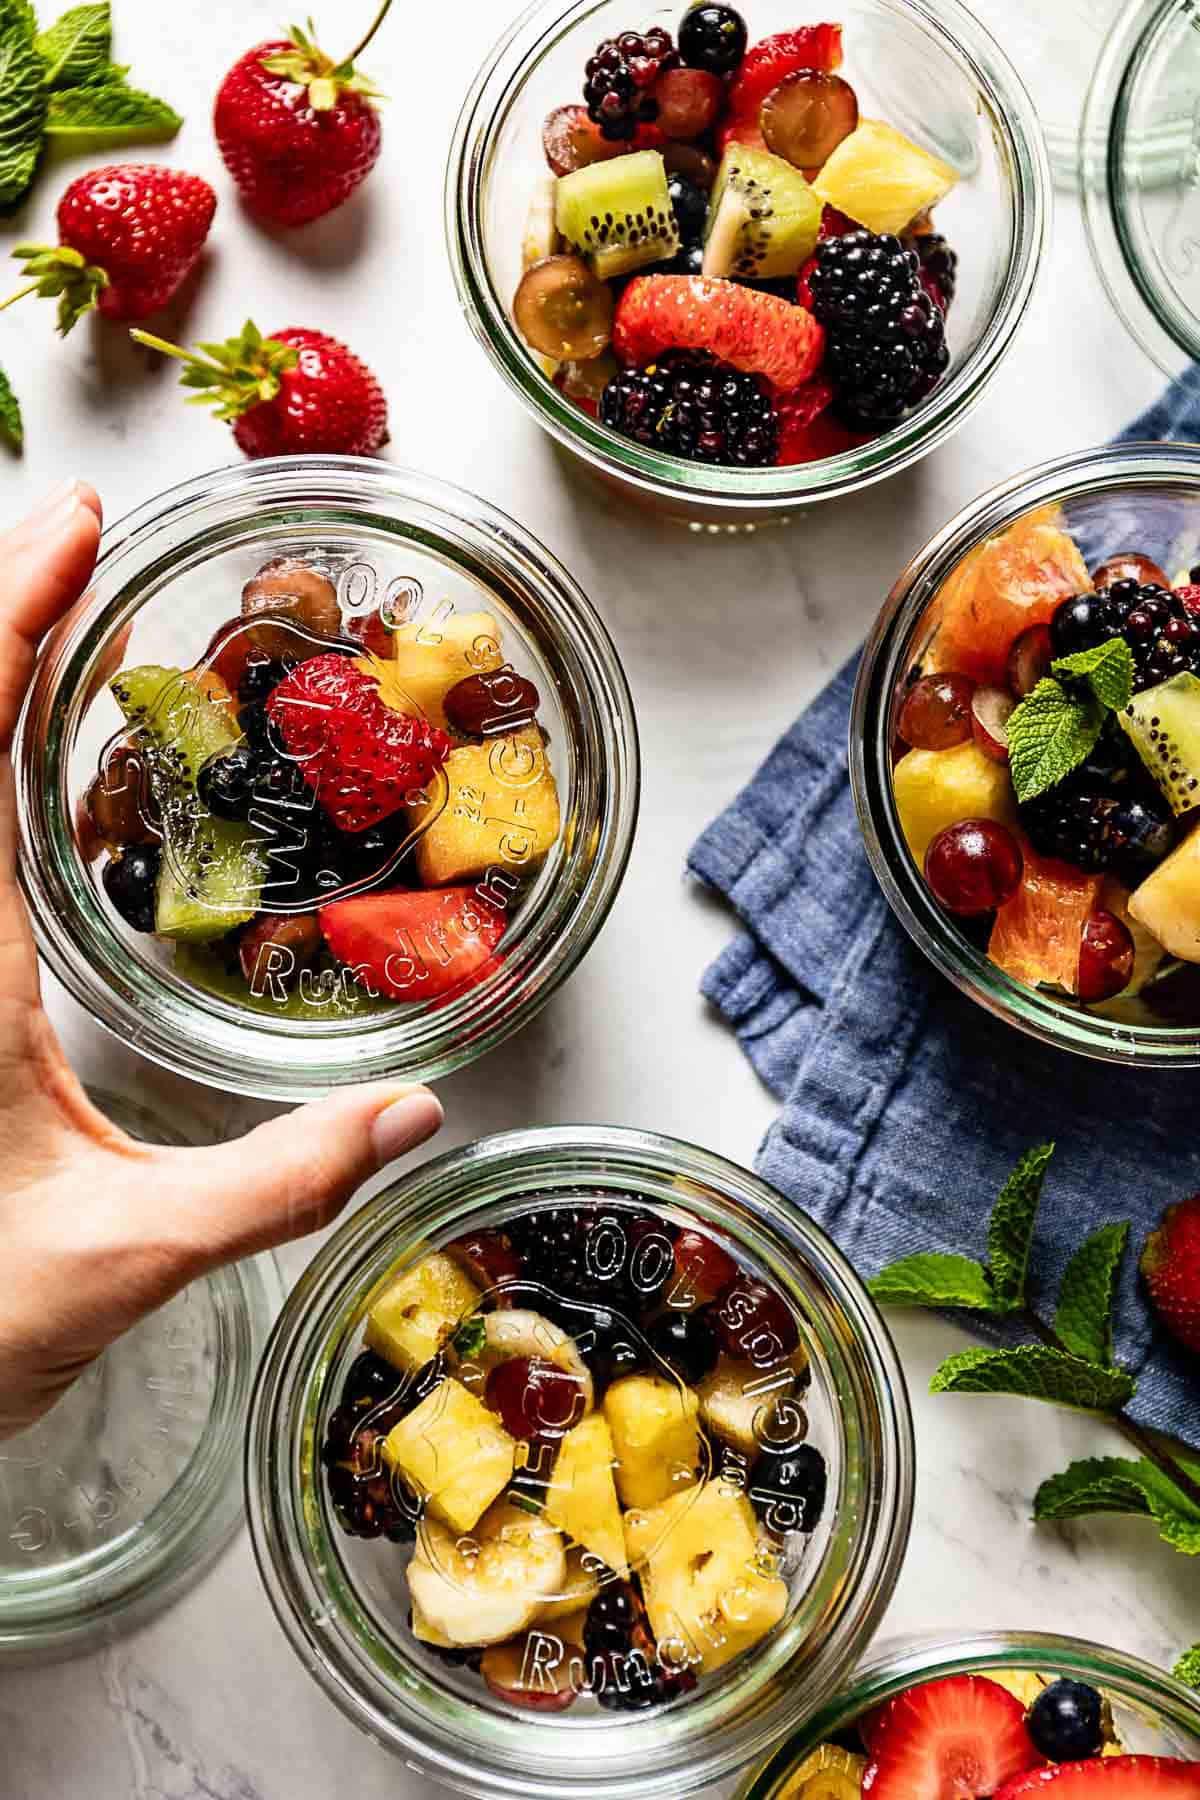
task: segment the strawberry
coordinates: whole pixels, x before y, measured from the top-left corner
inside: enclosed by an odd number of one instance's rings
[[[1200,585],[1190,584],[1174,587],[1174,592],[1178,597],[1189,614],[1200,615]]]
[[[871,435],[851,431],[828,409],[812,413],[812,406],[828,384],[819,376],[792,395],[780,396],[776,403],[780,418],[780,441],[777,461],[779,465],[817,461],[838,455],[871,441]],[[803,403],[794,413],[788,403],[795,398]]]
[[[1009,1782],[996,1794],[996,1800],[1031,1800],[1046,1791],[1050,1800],[1088,1800],[1093,1794],[1100,1800],[1107,1796],[1112,1800],[1200,1800],[1200,1762],[1145,1755],[1120,1755],[1054,1765],[1024,1774]]]
[[[454,989],[483,978],[505,929],[502,915],[483,905],[474,887],[462,887],[372,894],[332,902],[319,910],[318,919],[327,946],[363,986],[402,1001],[438,1000]]]
[[[64,337],[83,314],[94,308],[113,320],[143,320],[166,305],[195,266],[208,235],[217,203],[213,189],[200,177],[154,164],[109,165],[81,176],[66,189],[56,211],[60,245],[20,244],[11,254],[22,259],[29,284],[2,304],[6,306],[30,293],[58,298],[58,330]]]
[[[223,343],[202,344],[190,352],[139,329],[130,334],[138,341],[184,363],[183,385],[203,390],[192,397],[197,403],[213,405],[217,417],[233,423],[235,441],[247,456],[254,457],[295,454],[371,455],[388,441],[387,405],[383,391],[372,371],[339,340],[318,331],[291,327],[266,338],[248,320],[240,335]]]
[[[968,1800],[974,1796],[987,1796],[1041,1760],[1025,1728],[1023,1704],[997,1683],[982,1677],[966,1675],[935,1680],[907,1690],[890,1701],[871,1729],[872,1762],[862,1779],[863,1794],[874,1800]]]
[[[1149,1236],[1140,1261],[1141,1273],[1159,1316],[1174,1336],[1190,1350],[1200,1353],[1200,1193],[1166,1209],[1161,1226]]]
[[[842,28],[840,24],[820,23],[768,36],[748,49],[729,91],[729,111],[738,117],[757,119],[762,102],[787,76],[801,69],[813,69],[831,73],[842,64]]]
[[[812,375],[822,355],[825,333],[810,313],[784,299],[724,279],[660,274],[635,277],[622,293],[614,316],[613,347],[620,361],[642,365],[667,348],[705,350],[743,372],[760,374],[785,391],[798,387]]]
[[[401,809],[411,791],[420,787],[442,766],[452,746],[447,734],[424,719],[396,712],[380,698],[377,682],[350,657],[333,652],[310,658],[293,670],[273,691],[267,703],[268,714],[289,755],[301,766],[305,781],[313,789],[325,811],[344,832],[361,832]]]
[[[214,108],[214,126],[220,153],[249,210],[265,221],[290,227],[306,224],[343,204],[371,171],[381,151],[382,128],[375,101],[381,97],[370,80],[355,69],[356,59],[368,45],[392,3],[385,0],[371,28],[347,58],[337,64],[313,42],[311,19],[307,32],[293,25],[289,39],[264,42],[246,53],[227,74],[219,90]]]

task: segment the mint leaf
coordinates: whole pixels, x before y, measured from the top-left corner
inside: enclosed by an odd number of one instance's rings
[[[1118,712],[1128,705],[1131,697],[1134,670],[1132,654],[1124,638],[1113,637],[1101,644],[1054,660],[1051,665],[1053,674],[1085,679],[1096,699],[1105,707]]]
[[[1034,1500],[1035,1519],[1060,1520],[1107,1512],[1154,1517],[1164,1541],[1186,1554],[1200,1555],[1200,1509],[1179,1489],[1169,1476],[1146,1459],[1102,1458],[1079,1461],[1041,1485]],[[1193,1478],[1198,1469],[1180,1457],[1180,1465]]]
[[[45,83],[48,88],[69,88],[89,80],[108,65],[111,41],[111,14],[107,0],[100,3],[76,6],[62,15],[51,28],[37,37],[34,47],[46,66]]]
[[[34,47],[35,18],[25,0],[0,0],[0,208],[13,207],[23,196],[32,180],[41,150],[47,103],[43,82],[44,67]]]
[[[936,1373],[931,1384],[931,1393],[1005,1393],[1046,1401],[1089,1412],[1118,1411],[1134,1394],[1137,1384],[1125,1371],[1102,1369],[1056,1349],[1040,1345],[1025,1345],[1010,1349],[970,1349],[948,1359]]]
[[[874,1299],[883,1304],[995,1310],[995,1299],[985,1271],[978,1263],[964,1256],[929,1253],[909,1256],[887,1266],[867,1283]]]
[[[1075,1355],[1102,1366],[1113,1366],[1112,1316],[1116,1281],[1130,1231],[1129,1223],[1105,1225],[1085,1241],[1065,1270],[1054,1327],[1057,1338]]]
[[[45,129],[47,137],[76,149],[102,149],[129,143],[167,141],[177,133],[183,120],[164,102],[126,85],[123,81],[110,79],[102,83],[89,83],[51,95]]]
[[[1024,1305],[1027,1273],[1033,1234],[1046,1170],[1054,1151],[1054,1143],[1047,1143],[1025,1152],[1008,1178],[992,1212],[988,1231],[989,1273],[998,1311],[1015,1311]]]
[[[1200,1644],[1196,1644],[1175,1663],[1173,1672],[1175,1679],[1188,1686],[1200,1689]]]
[[[0,369],[0,436],[14,449],[19,451],[23,446],[24,437],[22,416],[19,403],[4,372]]]
[[[1026,802],[1057,784],[1089,754],[1098,739],[1105,715],[1103,706],[1096,698],[1070,692],[1054,678],[1044,677],[1029,695],[1019,702],[1007,722],[1011,778],[1019,802]]]
[[[452,1337],[453,1349],[463,1361],[473,1361],[481,1354],[486,1343],[487,1334],[485,1320],[481,1315],[466,1321]]]

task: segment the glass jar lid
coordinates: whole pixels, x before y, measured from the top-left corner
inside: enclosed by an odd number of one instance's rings
[[[1083,113],[1079,149],[1079,176],[1085,220],[1096,269],[1121,318],[1146,352],[1171,376],[1200,354],[1200,157],[1200,45],[1194,7],[1186,0],[1136,0],[1119,12],[1104,0],[1086,10],[1107,16]]]
[[[264,1256],[199,1280],[126,1334],[87,1370],[49,1414],[33,1427],[0,1442],[0,1663],[69,1654],[115,1635],[167,1604],[224,1546],[242,1519],[240,1464],[246,1409],[252,1377],[282,1291],[272,1257]],[[180,1144],[186,1141],[172,1125],[116,1098],[92,1092],[101,1110],[142,1143]]]

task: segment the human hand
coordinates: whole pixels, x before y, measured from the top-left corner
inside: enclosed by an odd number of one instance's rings
[[[100,534],[100,502],[84,484],[67,483],[0,541],[0,1168],[0,1256],[7,1274],[0,1297],[0,1438],[41,1417],[94,1358],[138,1319],[215,1266],[303,1235],[333,1218],[360,1184],[390,1160],[422,1143],[441,1126],[441,1105],[426,1088],[378,1083],[337,1094],[266,1124],[231,1144],[201,1149],[170,1149],[137,1143],[94,1108],[65,1058],[42,1004],[34,940],[16,877],[16,808],[10,746],[41,638],[82,594],[93,570]]]

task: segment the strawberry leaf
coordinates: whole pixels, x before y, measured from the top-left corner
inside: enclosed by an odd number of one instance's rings
[[[46,67],[45,84],[50,89],[70,88],[91,80],[108,66],[111,42],[111,12],[106,0],[99,3],[79,5],[64,13],[52,27],[37,37],[34,46]]]
[[[996,1311],[996,1300],[985,1270],[976,1262],[964,1256],[929,1253],[909,1256],[886,1266],[868,1284],[872,1296],[881,1304],[962,1308],[974,1310]]]
[[[104,149],[137,142],[164,142],[176,136],[183,119],[166,103],[111,77],[103,82],[91,82],[51,95],[45,128],[47,138],[77,150]]]
[[[1108,1512],[1153,1517],[1165,1542],[1186,1554],[1200,1555],[1200,1508],[1161,1470],[1146,1459],[1105,1458],[1076,1461],[1067,1470],[1043,1483],[1035,1496],[1035,1517],[1040,1520],[1061,1520]],[[1194,1479],[1200,1467],[1179,1456],[1179,1466]]]
[[[1054,1143],[1047,1143],[1025,1152],[1007,1180],[997,1200],[990,1219],[988,1239],[990,1277],[998,1311],[1016,1311],[1024,1305],[1027,1274],[1033,1234],[1046,1170],[1054,1151]]]
[[[1100,1366],[1113,1366],[1112,1316],[1116,1283],[1131,1227],[1127,1223],[1105,1225],[1085,1241],[1065,1270],[1054,1327],[1056,1336],[1070,1352]]]
[[[0,369],[0,434],[13,450],[21,451],[24,439],[22,415],[19,403],[6,375]]]
[[[34,46],[35,18],[25,0],[0,0],[0,208],[11,208],[23,197],[34,175],[40,155],[48,100],[43,84],[44,66]]]
[[[1175,1679],[1189,1686],[1200,1689],[1200,1644],[1196,1644],[1179,1659],[1175,1665],[1173,1672]]]
[[[1136,1382],[1123,1370],[1103,1369],[1059,1350],[1043,1345],[1025,1345],[1010,1349],[969,1349],[948,1359],[936,1373],[930,1386],[933,1393],[1011,1394],[1063,1405],[1081,1411],[1106,1413],[1119,1410],[1136,1392]]]

